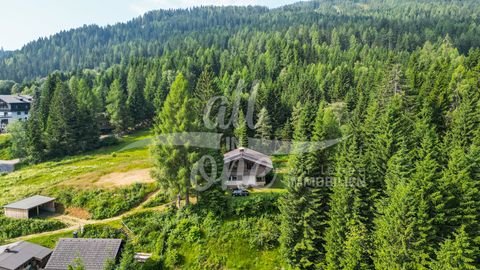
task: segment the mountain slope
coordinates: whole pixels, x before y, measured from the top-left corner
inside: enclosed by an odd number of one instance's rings
[[[456,44],[463,44],[459,49],[464,51],[473,46],[480,44],[480,26],[479,8],[474,1],[435,2],[431,1],[408,1],[400,3],[374,0],[361,2],[341,1],[323,1],[305,2],[270,10],[264,7],[203,7],[188,9],[151,11],[126,23],[103,27],[92,25],[61,32],[49,38],[41,38],[26,45],[20,50],[7,53],[0,53],[0,80],[11,79],[18,82],[44,76],[56,70],[71,71],[87,68],[103,68],[126,61],[135,56],[140,57],[159,56],[175,50],[206,48],[213,47],[230,50],[229,40],[238,34],[256,30],[268,33],[276,32],[297,31],[299,27],[314,27],[324,32],[323,40],[328,42],[333,28],[350,27],[358,31],[350,34],[363,37],[368,43],[395,49],[412,50],[421,45],[427,40],[434,42],[439,35],[444,36],[448,34]],[[383,34],[384,40],[369,40],[368,33],[378,32]],[[414,37],[409,33],[417,33]]]

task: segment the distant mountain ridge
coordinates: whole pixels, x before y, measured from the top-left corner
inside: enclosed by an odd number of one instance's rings
[[[90,25],[66,31],[62,31],[48,38],[41,38],[25,45],[22,49],[11,52],[0,52],[0,80],[13,80],[20,82],[43,77],[56,70],[65,71],[73,71],[85,68],[106,68],[114,64],[125,62],[134,57],[153,57],[177,50],[212,47],[230,50],[228,42],[231,37],[246,31],[279,32],[284,33],[290,30],[297,31],[299,27],[316,27],[329,32],[336,27],[347,27],[351,25],[361,25],[365,30],[373,29],[378,32],[392,33],[400,36],[404,33],[418,32],[418,37],[406,37],[401,48],[410,50],[423,44],[425,40],[433,40],[437,35],[448,34],[453,40],[462,39],[461,44],[466,44],[465,49],[480,43],[479,32],[480,19],[473,16],[479,9],[474,0],[449,2],[435,1],[408,1],[402,2],[374,0],[368,1],[323,1],[302,2],[274,9],[259,6],[237,7],[199,7],[187,9],[152,11],[127,22],[104,27]],[[413,7],[418,12],[412,16],[422,16],[421,27],[417,18],[408,18]],[[385,41],[375,41],[379,45],[394,48],[399,46]],[[449,9],[450,14],[442,14],[437,10],[443,10],[446,3],[454,8]],[[476,23],[468,29],[466,21]],[[468,37],[463,34],[471,32]],[[357,35],[361,33],[351,33]]]

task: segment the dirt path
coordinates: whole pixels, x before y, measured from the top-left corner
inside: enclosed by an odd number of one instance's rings
[[[93,224],[103,224],[111,222],[120,220],[125,217],[133,214],[150,211],[163,211],[168,206],[176,202],[171,202],[155,207],[143,208],[148,202],[156,197],[161,191],[159,190],[148,195],[146,199],[140,204],[134,208],[118,216],[106,219],[100,220],[88,220],[75,217],[67,215],[61,215],[53,218],[61,221],[65,223],[68,227],[62,229],[34,234],[22,236],[17,238],[6,240],[9,242],[25,241],[34,238],[62,233],[65,233],[71,231],[79,230],[81,226]]]

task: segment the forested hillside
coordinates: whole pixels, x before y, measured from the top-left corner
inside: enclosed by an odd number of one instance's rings
[[[22,49],[4,57],[0,56],[0,79],[12,79],[19,82],[37,77],[42,77],[55,70],[72,71],[84,68],[105,68],[117,63],[127,62],[131,57],[144,57],[174,54],[184,51],[195,52],[200,48],[209,48],[218,52],[232,49],[235,40],[239,38],[273,34],[283,37],[287,34],[316,30],[316,36],[307,38],[320,44],[335,42],[331,34],[333,29],[342,49],[348,48],[350,36],[354,35],[363,44],[398,50],[412,50],[428,41],[434,42],[448,34],[454,40],[454,44],[464,53],[479,43],[479,8],[477,1],[315,1],[302,3],[271,10],[261,7],[210,7],[179,10],[153,11],[128,22],[105,27],[100,27],[93,25],[58,33],[50,38],[43,38],[25,45]]]
[[[197,203],[167,217],[140,217],[169,224],[152,233],[153,224],[139,233],[147,235],[138,245],[151,248],[158,263],[167,268],[181,268],[183,263],[194,269],[222,269],[239,265],[217,255],[222,244],[214,239],[233,235],[252,242],[251,250],[284,258],[286,262],[270,262],[265,269],[287,265],[297,269],[480,269],[480,6],[477,1],[373,1],[324,1],[306,2],[271,10],[259,7],[209,7],[170,11],[154,11],[127,23],[103,28],[92,26],[60,33],[50,38],[33,42],[1,59],[0,78],[17,80],[12,89],[36,96],[30,119],[13,131],[12,154],[36,163],[86,151],[100,146],[99,135],[107,124],[119,135],[144,127],[153,127],[157,135],[175,132],[209,131],[235,137],[246,147],[248,137],[298,142],[318,142],[343,137],[342,143],[330,148],[289,155],[287,172],[281,179],[287,190],[268,209],[256,208],[246,220],[238,219],[248,205],[234,205],[238,209],[225,216],[225,194],[220,191],[198,193],[188,177],[199,159],[207,154],[217,158],[225,151],[164,144],[153,146],[151,153],[155,166],[153,175],[167,194],[181,194],[185,199],[197,196]],[[225,97],[224,109],[230,117],[239,99],[239,118],[226,127],[206,127],[203,117],[207,101],[217,96]],[[250,229],[266,237],[269,244],[256,245],[254,237],[242,235]],[[212,233],[199,222],[206,217],[221,224]],[[188,242],[207,251],[188,250]],[[231,233],[234,222],[245,231]],[[265,230],[265,226],[280,226],[279,230]],[[247,125],[245,119],[251,117],[255,126]],[[255,110],[249,115],[249,100]]]

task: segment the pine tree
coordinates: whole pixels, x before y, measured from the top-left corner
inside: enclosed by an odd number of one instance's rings
[[[34,97],[31,107],[28,120],[26,126],[26,147],[27,161],[34,163],[37,163],[43,160],[45,155],[45,147],[43,139],[42,120],[41,116],[39,115],[40,111],[40,99],[38,93]]]
[[[341,269],[349,270],[364,269],[370,269],[369,261],[369,257],[368,250],[370,249],[369,244],[368,237],[368,233],[364,224],[360,222],[353,220],[348,226],[348,232],[345,238],[343,253],[343,257],[341,260]]]
[[[190,109],[191,104],[188,93],[188,82],[182,74],[179,74],[173,83],[169,94],[166,99],[162,109],[157,118],[155,126],[155,133],[159,139],[157,139],[156,144],[153,149],[153,154],[155,162],[154,176],[164,188],[165,188],[172,194],[179,192],[185,195],[187,204],[189,203],[190,187],[190,171],[194,163],[196,154],[190,147],[189,142],[187,137],[183,137],[182,133],[187,132],[192,128],[194,119]],[[174,142],[182,141],[184,139],[188,140],[181,146],[176,146]]]
[[[308,153],[305,153],[303,142],[309,141],[311,131],[311,108],[307,107],[301,111],[300,116],[295,124],[294,137],[294,151],[300,151],[293,154],[289,160],[289,178],[287,182],[287,193],[281,202],[280,208],[282,213],[281,236],[280,241],[282,246],[282,250],[290,264],[303,269],[316,269],[322,259],[322,255],[318,253],[317,246],[321,239],[321,235],[316,234],[313,228],[305,223],[309,221],[316,222],[313,211],[303,211],[309,203],[308,201],[311,191],[309,185],[310,178],[307,166]]]
[[[326,269],[340,269],[354,265],[363,265],[368,264],[367,258],[363,255],[356,255],[352,254],[352,241],[356,241],[364,242],[363,236],[355,236],[356,230],[361,230],[364,218],[361,215],[361,209],[364,208],[365,199],[362,191],[365,187],[363,176],[364,165],[362,164],[358,149],[356,136],[352,136],[347,140],[342,143],[336,162],[336,172],[333,184],[328,214],[329,218],[325,236],[325,248],[326,254],[325,259]],[[358,227],[354,230],[354,225]],[[354,239],[360,237],[363,239]]]
[[[67,86],[63,83],[58,83],[53,96],[49,111],[49,115],[45,132],[46,134],[45,138],[47,153],[48,157],[56,157],[73,154],[78,150],[77,125],[78,121],[77,114],[77,105],[73,96]]]
[[[215,115],[218,109],[218,104],[213,104],[217,106],[217,107],[214,106],[210,108],[207,108],[207,105],[210,99],[221,95],[221,93],[215,82],[215,76],[210,67],[207,66],[200,75],[197,81],[194,93],[196,110],[199,114],[201,116],[208,112],[211,115]]]
[[[438,166],[433,159],[434,147],[433,143],[427,128],[422,143],[422,147],[418,155],[419,159],[415,162],[415,169],[411,169],[412,157],[404,145],[389,161],[386,179],[386,197],[381,200],[377,206],[378,213],[375,219],[375,225],[374,242],[376,247],[374,258],[375,268],[381,268],[390,267],[402,269],[427,269],[433,253],[430,245],[435,238],[435,231],[432,225],[434,214],[434,205],[430,197],[434,190],[432,183],[436,178]]]
[[[465,270],[472,269],[470,270],[478,269],[478,265],[475,260],[479,251],[478,247],[472,243],[472,240],[465,231],[464,227],[460,227],[454,235],[453,239],[448,239],[442,244],[440,248],[437,252],[437,257],[436,261],[432,263],[431,269],[438,270],[446,270],[465,269]]]
[[[311,136],[312,148],[306,153],[299,153],[297,157],[292,160],[292,171],[297,178],[304,187],[302,194],[294,193],[296,190],[292,188],[292,196],[289,200],[297,199],[302,206],[300,211],[295,215],[303,221],[298,222],[295,229],[301,232],[302,236],[296,244],[294,253],[299,259],[300,266],[306,269],[319,267],[324,259],[325,254],[324,247],[324,237],[327,221],[327,216],[329,193],[329,187],[327,181],[331,176],[323,173],[332,165],[331,163],[334,152],[332,149],[317,149],[324,141],[338,137],[340,133],[338,125],[332,111],[321,105],[317,111],[314,128]],[[300,130],[296,134],[297,138],[305,141],[308,137],[308,133]],[[307,129],[309,125],[300,124],[296,125],[300,129]],[[306,115],[302,114],[301,121],[309,121]]]
[[[144,89],[146,104],[146,111],[145,109],[146,117],[147,119],[151,119],[154,117],[155,113],[155,98],[157,94],[158,85],[159,81],[159,77],[157,67],[153,67],[151,71],[148,74],[145,83],[145,89]]]
[[[264,106],[259,113],[258,115],[258,119],[255,125],[255,137],[260,139],[263,140],[269,140],[271,137],[272,133],[272,129],[270,117],[266,108]]]
[[[38,115],[41,121],[40,122],[42,131],[44,131],[46,127],[50,109],[51,102],[56,88],[57,84],[61,83],[60,77],[58,73],[54,73],[56,74],[49,75],[43,85],[39,96],[36,97],[40,98],[38,105]]]
[[[439,228],[439,236],[443,238],[448,238],[457,229],[464,225],[465,232],[473,239],[477,239],[480,233],[478,221],[480,218],[478,210],[480,206],[480,193],[477,180],[473,178],[475,175],[472,169],[478,167],[478,157],[473,158],[470,154],[464,151],[461,146],[457,146],[451,150],[449,157],[448,166],[443,172],[442,178],[440,180],[440,187],[443,201],[436,210],[442,219],[437,221]],[[476,163],[470,163],[476,159]]]
[[[242,110],[240,110],[236,125],[234,130],[234,134],[238,142],[238,146],[243,147],[248,147],[248,143],[247,124]]]
[[[119,133],[127,131],[132,125],[132,120],[129,113],[127,109],[126,103],[127,97],[125,91],[122,89],[120,81],[117,79],[111,84],[109,93],[107,97],[107,105],[106,109],[110,119],[110,122],[115,129],[116,132]]]
[[[131,67],[128,73],[127,82],[127,88],[128,96],[126,102],[127,107],[130,117],[133,121],[134,126],[141,124],[146,118],[146,103],[144,94],[143,90],[143,78],[140,72],[139,68],[135,68]]]
[[[76,95],[76,102],[78,105],[78,119],[76,128],[77,132],[78,144],[80,150],[83,151],[96,148],[98,146],[100,133],[98,119],[98,113],[99,109],[98,106],[99,102],[91,89],[85,79],[78,80],[70,80],[71,89],[72,93]]]

